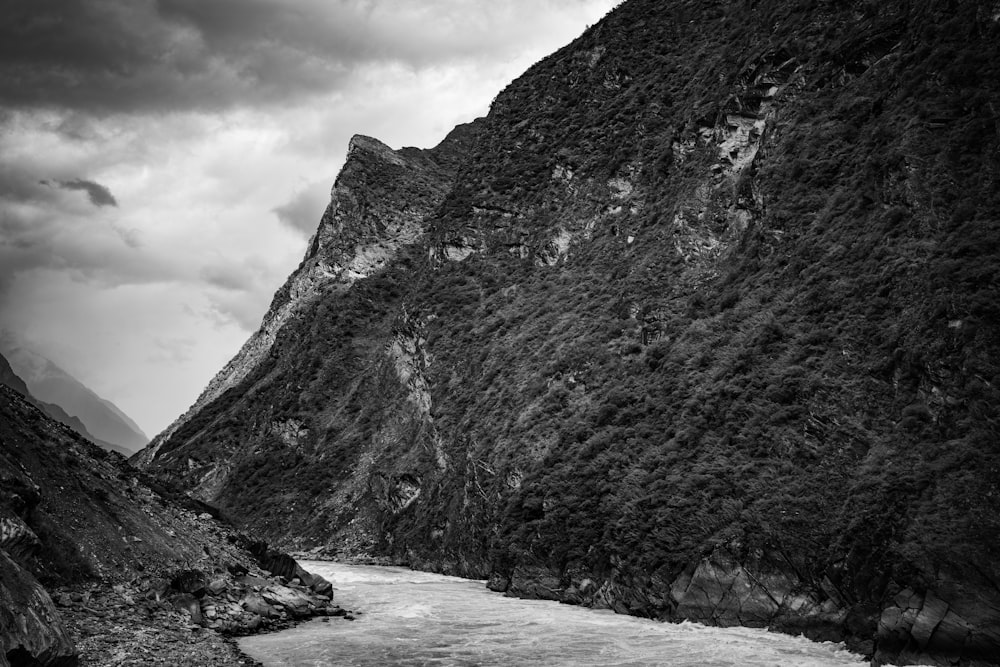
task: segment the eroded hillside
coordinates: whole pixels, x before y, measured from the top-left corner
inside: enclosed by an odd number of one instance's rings
[[[153,484],[116,454],[107,452],[40,412],[26,397],[7,386],[0,386],[0,666],[72,667],[79,664],[244,665],[241,654],[214,632],[193,632],[205,628],[230,635],[287,625],[289,619],[330,612],[331,584],[302,570],[288,555],[278,554],[223,525],[190,499]]]
[[[765,626],[850,642],[881,660],[952,660],[988,664],[1000,653],[1000,571],[991,555],[1000,542],[998,269],[1000,265],[999,8],[992,2],[665,2],[629,0],[569,46],[541,62],[496,97],[488,116],[450,143],[446,164],[429,152],[352,149],[303,268],[330,248],[349,258],[392,246],[368,271],[326,283],[267,334],[271,342],[214,391],[148,449],[141,463],[287,546],[390,555],[429,569],[490,578],[494,588],[661,618]],[[367,192],[381,204],[338,213]],[[383,220],[408,220],[404,236]]]

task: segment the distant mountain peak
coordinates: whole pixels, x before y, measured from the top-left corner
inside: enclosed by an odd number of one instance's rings
[[[31,396],[40,401],[59,408],[55,415],[50,409],[49,414],[101,445],[127,455],[133,453],[148,443],[148,438],[137,424],[112,402],[99,395],[48,358],[32,350],[20,341],[3,349],[12,369],[24,382]],[[0,343],[12,343],[10,335],[0,338]]]
[[[394,150],[384,143],[377,139],[366,135],[356,134],[350,139],[348,147],[348,159],[355,153],[359,151],[364,151],[375,154],[387,162],[394,164],[400,165],[404,164],[403,160]]]

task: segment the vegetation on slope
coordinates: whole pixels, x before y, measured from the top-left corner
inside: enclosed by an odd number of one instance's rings
[[[871,636],[884,604],[905,589],[930,592],[948,578],[990,591],[1000,576],[991,552],[1000,541],[999,367],[1000,184],[998,23],[988,2],[743,2],[630,0],[568,47],[535,66],[498,96],[426,238],[384,271],[330,297],[282,334],[268,361],[167,445],[206,457],[223,478],[214,499],[249,524],[305,546],[352,543],[450,572],[512,576],[519,567],[544,568],[565,588],[584,574],[637,590],[672,581],[720,548],[740,559],[778,563],[816,593],[860,613],[849,633]],[[675,611],[665,598],[630,611],[670,617]]]

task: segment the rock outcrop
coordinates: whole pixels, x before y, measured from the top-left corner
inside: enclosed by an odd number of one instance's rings
[[[49,595],[33,575],[24,569],[0,548],[0,667],[35,664],[56,667],[79,665],[78,653],[74,644],[64,626]]]
[[[875,656],[876,662],[981,665],[994,664],[1000,643],[996,623],[996,609],[1000,608],[1000,595],[990,581],[973,574],[961,575],[943,569],[924,594],[890,581],[886,589],[896,591],[880,610],[853,605],[850,591],[842,590],[830,575],[815,581],[802,577],[782,553],[754,554],[742,558],[722,548],[688,567],[672,580],[653,575],[621,580],[596,578],[587,568],[570,566],[563,572],[540,565],[517,565],[508,575],[493,571],[488,587],[513,596],[555,600],[667,620],[681,618],[710,625],[760,627],[803,635],[818,641],[842,641],[846,639],[852,651]]]
[[[921,594],[909,588],[900,589],[882,610],[878,622],[875,640],[881,656],[889,657],[902,663],[927,661],[929,656],[934,656],[935,664],[993,664],[997,659],[997,648],[1000,644],[1000,627],[996,622],[996,611],[1000,606],[1000,594],[989,578],[977,573],[957,573],[944,567],[930,586]]]
[[[266,360],[282,328],[287,322],[310,311],[323,296],[347,289],[358,280],[375,274],[395,258],[402,247],[414,243],[424,232],[423,220],[435,211],[448,191],[474,127],[470,125],[457,128],[433,150],[404,149],[396,152],[374,138],[357,135],[351,139],[345,164],[333,188],[331,201],[300,265],[276,294],[259,330],[253,334],[236,356],[215,376],[193,406],[155,438],[153,442],[136,456],[137,465],[148,466],[158,454],[162,445],[181,428],[193,430],[202,426],[198,417],[228,390],[237,386]],[[215,479],[214,470],[201,471],[205,480]],[[214,490],[210,484],[201,495],[211,497]]]
[[[152,474],[174,481],[284,548],[390,559],[446,573],[490,579],[496,589],[671,620],[760,625],[842,641],[882,662],[915,660],[972,665],[997,662],[1000,574],[994,555],[999,539],[1000,312],[997,307],[1000,193],[1000,27],[988,2],[626,1],[567,47],[538,63],[496,97],[489,112],[452,150],[447,174],[406,166],[435,155],[356,141],[304,266],[322,256],[340,277],[295,308],[258,355],[219,393],[200,403],[139,460]],[[396,240],[391,253],[377,252],[381,236]]]

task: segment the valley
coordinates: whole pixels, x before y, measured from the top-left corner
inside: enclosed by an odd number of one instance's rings
[[[386,562],[485,582],[510,597],[552,600],[661,621],[761,628],[842,644],[876,664],[996,665],[1000,650],[1000,312],[1000,19],[990,2],[627,0],[568,45],[533,66],[496,96],[486,116],[453,129],[434,148],[392,148],[375,138],[356,135],[302,262],[277,292],[260,327],[185,413],[130,459],[102,472],[121,479],[105,493],[152,497],[150,520],[129,513],[100,525],[102,539],[134,521],[139,546],[66,562],[91,569],[144,562],[143,578],[167,551],[179,562],[253,562],[232,543],[164,540],[157,516],[177,503],[272,545],[310,558]],[[47,424],[38,438],[81,443]],[[94,527],[51,544],[89,544]],[[84,496],[108,484],[79,484]]]

